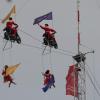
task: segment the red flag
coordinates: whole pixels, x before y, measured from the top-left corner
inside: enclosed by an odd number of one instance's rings
[[[69,95],[76,96],[77,98],[78,94],[78,75],[77,71],[75,67],[75,65],[71,65],[69,68],[68,75],[66,77],[66,95]]]

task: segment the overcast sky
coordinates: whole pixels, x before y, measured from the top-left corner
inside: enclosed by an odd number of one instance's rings
[[[69,53],[66,52],[66,55],[59,53],[59,50],[56,50],[52,49],[52,53],[49,55],[42,56],[42,49],[38,49],[33,47],[29,47],[22,44],[18,45],[19,44],[13,43],[12,49],[9,49],[5,51],[1,51],[5,43],[5,40],[4,42],[1,36],[0,39],[0,73],[1,73],[4,65],[6,64],[11,65],[21,62],[21,65],[15,73],[13,74],[14,80],[17,84],[16,86],[12,84],[11,88],[8,88],[7,84],[5,84],[4,85],[2,76],[0,74],[0,100],[35,100],[33,99],[40,100],[56,100],[61,98],[63,100],[73,100],[73,96],[66,96],[65,93],[65,88],[66,82],[65,78],[67,74],[69,65],[73,64],[73,60],[71,56],[71,55],[75,55],[77,52],[77,17],[76,0],[12,0],[12,2],[6,2],[6,0],[0,0],[0,19],[1,19],[9,12],[13,5],[14,3],[16,6],[16,16],[14,19],[19,26],[19,31],[18,32],[22,40],[22,43],[30,45],[37,46],[42,48],[42,43],[35,39],[40,39],[38,40],[42,41],[42,37],[43,31],[36,25],[33,26],[33,22],[35,18],[45,14],[52,11],[53,13],[53,21],[43,21],[41,24],[47,23],[57,31],[57,34],[55,35],[58,45],[60,49],[72,51]],[[91,54],[87,55],[87,59],[88,69],[91,69],[92,72],[98,82],[99,86],[100,84],[100,80],[99,76],[100,70],[100,63],[99,59],[100,53],[100,45],[99,47],[100,39],[100,1],[98,0],[80,0],[80,24],[81,42],[84,46],[85,47],[81,46],[81,51],[86,52],[93,50],[95,50],[95,54]],[[43,85],[43,77],[41,73],[45,71],[45,69],[51,69],[51,71],[55,76],[56,84],[55,82],[56,88],[49,89],[47,93],[43,93],[42,89]],[[100,97],[97,95],[91,84],[87,76],[87,100],[99,100]],[[5,26],[5,23],[4,25],[0,25],[0,30],[2,36],[3,34],[2,30]],[[21,30],[23,30],[29,34],[33,36],[32,38],[28,35],[20,31]],[[10,43],[9,41],[6,47],[10,47]]]

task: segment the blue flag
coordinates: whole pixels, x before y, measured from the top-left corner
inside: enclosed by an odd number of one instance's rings
[[[33,25],[36,24],[37,24],[44,20],[52,20],[53,19],[52,16],[52,12],[51,12],[47,14],[46,14],[35,19]]]
[[[49,84],[46,85],[46,86],[42,88],[43,92],[47,92],[47,91],[49,88]]]

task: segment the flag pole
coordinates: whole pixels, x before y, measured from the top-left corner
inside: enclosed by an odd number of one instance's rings
[[[75,80],[76,76],[74,79],[74,100],[86,100],[86,69],[85,65],[86,55],[88,53],[94,53],[94,51],[85,53],[82,53],[80,50],[80,45],[81,45],[80,41],[81,43],[80,38],[80,8],[79,10],[80,6],[80,0],[76,0],[77,2],[76,6],[77,8],[77,48],[78,52],[76,53],[79,53],[74,56],[73,57],[73,58],[77,63],[76,62],[77,66],[75,66],[76,70],[78,67],[78,71],[77,69],[76,73],[78,75],[78,79],[77,86],[78,84],[77,88],[78,90],[76,90],[76,88],[75,84],[76,84]],[[77,99],[75,95],[76,91],[77,91],[78,95],[77,94]]]
[[[78,50],[78,54],[80,57],[79,56],[80,61],[78,63],[78,68],[82,70],[79,72],[78,73],[78,95],[77,100],[86,100],[86,80],[85,67],[85,60],[86,58],[84,54],[80,52],[80,41],[81,43],[80,38],[80,8],[79,10],[80,6],[80,0],[77,0],[77,26],[78,24],[77,29],[77,44]],[[83,77],[83,79],[80,78]]]
[[[77,46],[78,50],[77,48],[78,52],[78,55],[80,55],[80,29],[79,31],[80,27],[80,13],[79,8],[80,2],[81,1],[77,0],[76,4],[77,6],[76,5],[77,9]],[[76,100],[76,96],[75,95],[76,91],[75,80],[76,76],[75,78],[75,71],[74,73],[74,100]],[[81,100],[79,98],[79,96],[78,94],[77,100]],[[79,86],[78,87],[78,93],[79,91]],[[79,83],[77,84],[79,85]],[[79,66],[79,63],[78,64]]]
[[[80,29],[79,31],[80,27],[80,14],[79,5],[80,1],[78,0],[77,1],[77,18],[78,28],[77,26],[78,31],[76,32],[78,32],[77,36],[78,48],[78,54],[80,54]]]
[[[78,50],[77,48],[78,52],[78,56],[80,53],[80,10],[79,9],[80,5],[80,1],[78,0],[77,1],[77,44]],[[78,95],[77,100],[80,100],[79,95],[79,80],[78,82]],[[78,62],[79,65],[77,66],[80,66],[80,64]],[[79,74],[78,72],[78,76],[79,78]]]

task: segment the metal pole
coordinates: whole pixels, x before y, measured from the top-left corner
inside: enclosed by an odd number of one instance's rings
[[[78,46],[77,47],[78,47],[78,54],[80,54],[80,30],[79,29],[80,29],[80,11],[79,11],[79,3],[81,2],[79,0],[77,0],[77,24],[79,25],[77,26],[77,31],[78,33],[77,33],[77,44]],[[79,79],[79,72],[78,72],[78,80],[79,80],[78,82],[78,98],[76,99],[81,100],[82,99],[82,95],[81,94],[79,94],[80,91],[80,86],[79,85],[80,85],[79,82],[81,80]],[[80,65],[79,63],[78,65]],[[81,98],[80,98],[81,95]],[[79,66],[78,66],[79,67]],[[80,67],[81,67],[81,66]]]
[[[80,52],[80,29],[79,31],[80,27],[80,16],[79,5],[80,1],[78,0],[77,1],[77,16],[78,28],[78,32],[77,36],[78,40],[77,38],[78,44],[78,55]]]

